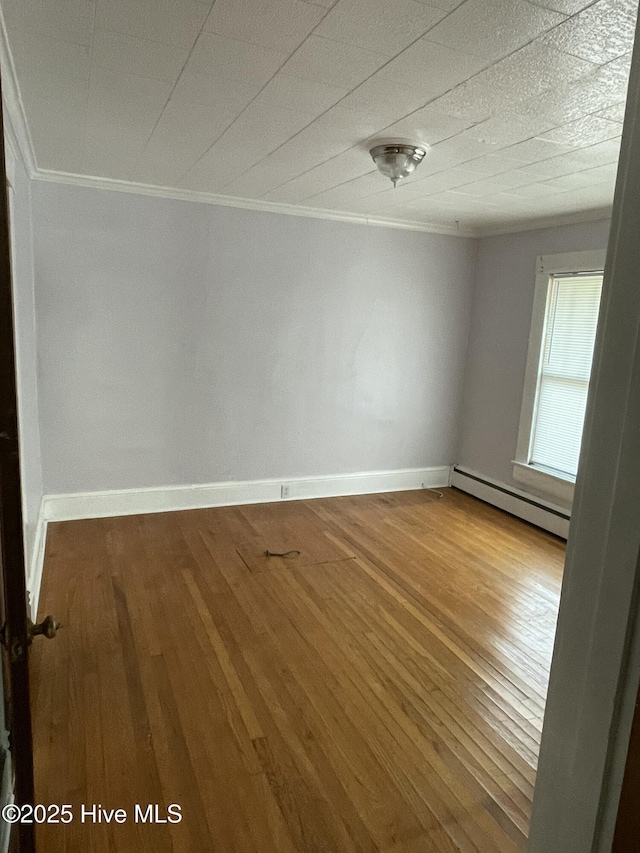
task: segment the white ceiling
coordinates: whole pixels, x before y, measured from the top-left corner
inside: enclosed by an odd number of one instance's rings
[[[492,231],[544,218],[607,208],[612,200],[637,6],[636,0],[252,0],[1,0],[19,85],[39,169],[57,171],[396,220]],[[373,168],[366,141],[383,137],[409,137],[431,144],[431,150],[413,177],[396,189]]]

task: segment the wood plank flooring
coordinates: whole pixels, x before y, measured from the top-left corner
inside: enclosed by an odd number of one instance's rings
[[[34,642],[32,659],[37,801],[73,805],[73,823],[38,827],[39,849],[52,853],[209,853],[513,853],[525,847],[564,555],[563,542],[453,489],[441,499],[426,491],[272,504],[51,524],[48,535],[41,614],[51,612],[66,625],[54,642]],[[134,805],[181,805],[181,823],[143,824],[134,821]],[[125,824],[81,822],[82,803],[127,809]],[[268,557],[263,553],[295,550],[299,555]]]

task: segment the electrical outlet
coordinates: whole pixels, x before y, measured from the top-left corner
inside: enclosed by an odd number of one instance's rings
[[[281,487],[281,498],[283,499],[290,498],[290,485],[288,484],[282,484]]]

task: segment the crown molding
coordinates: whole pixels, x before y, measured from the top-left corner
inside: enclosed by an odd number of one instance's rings
[[[298,205],[265,201],[258,199],[246,199],[192,190],[152,185],[128,181],[90,176],[44,169],[37,169],[32,177],[36,180],[76,185],[96,189],[138,194],[157,197],[280,214],[329,220],[440,234],[461,237],[472,237],[476,235],[475,229],[464,229],[439,223],[405,220],[395,220],[341,211],[326,210]]]
[[[480,238],[489,237],[562,226],[610,219],[612,214],[612,207],[608,206],[565,214],[552,214],[548,216],[506,224],[496,227],[488,226],[484,229],[481,225],[475,231],[474,236]]]
[[[257,199],[246,199],[185,189],[166,187],[113,179],[36,168],[30,177],[35,180],[170,199],[272,213],[367,225],[469,238],[482,238],[609,219],[611,215],[611,206],[563,214],[552,214],[548,216],[491,227],[459,228],[454,225],[405,220],[396,220],[341,211],[326,210],[291,204],[270,202]]]
[[[34,178],[38,171],[35,153],[27,122],[25,108],[20,94],[14,62],[8,38],[3,12],[0,7],[0,63],[2,70],[2,96],[4,111],[5,134],[9,140],[14,156],[19,157],[29,177]]]

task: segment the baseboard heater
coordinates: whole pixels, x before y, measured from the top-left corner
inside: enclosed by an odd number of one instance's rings
[[[513,515],[566,539],[568,535],[570,514],[567,510],[527,494],[506,484],[495,481],[454,465],[451,476],[451,486],[472,495]]]

